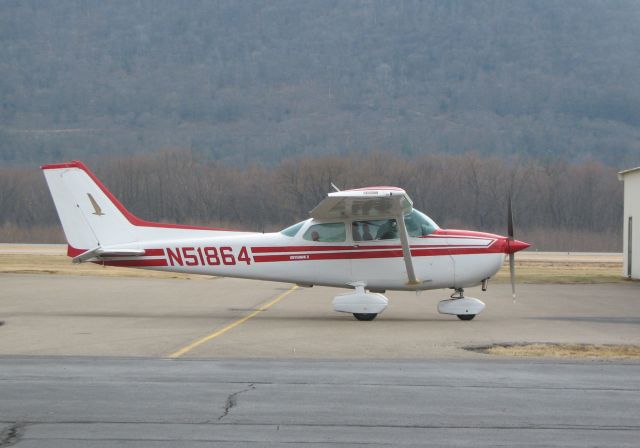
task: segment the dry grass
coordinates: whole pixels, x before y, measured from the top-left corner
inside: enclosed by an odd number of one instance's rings
[[[111,266],[107,267],[92,263],[72,264],[70,258],[65,255],[53,254],[14,254],[0,253],[0,273],[46,274],[81,275],[107,276],[114,277],[146,277],[192,279],[210,279],[213,277],[207,276],[175,273],[138,269],[115,267]]]
[[[622,262],[593,262],[571,261],[532,261],[528,260],[520,261],[516,260],[516,282],[521,283],[538,283],[573,284],[612,283],[625,281],[622,276]],[[492,280],[502,283],[510,281],[508,261],[506,261],[502,268]]]
[[[577,358],[598,359],[640,359],[640,346],[628,345],[601,345],[579,344],[565,344],[535,343],[534,344],[494,345],[495,346],[473,349],[477,351],[488,354],[502,356],[529,357]]]

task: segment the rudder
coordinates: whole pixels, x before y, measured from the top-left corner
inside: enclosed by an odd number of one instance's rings
[[[66,163],[41,166],[43,171],[68,243],[74,249],[88,250],[100,246],[109,246],[130,243],[134,243],[138,240],[136,229],[125,216],[122,211],[122,205],[105,189],[82,162],[74,161]]]

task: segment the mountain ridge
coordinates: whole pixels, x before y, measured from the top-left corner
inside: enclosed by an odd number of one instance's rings
[[[208,158],[240,165],[262,163],[274,165],[290,157],[324,156],[360,152],[390,151],[412,156],[434,153],[461,154],[471,151],[497,157],[558,158],[570,161],[597,160],[618,168],[640,165],[640,28],[640,3],[629,1],[346,2],[156,1],[79,3],[65,0],[53,3],[3,2],[0,7],[0,160],[5,164],[35,163],[181,148],[193,150]]]

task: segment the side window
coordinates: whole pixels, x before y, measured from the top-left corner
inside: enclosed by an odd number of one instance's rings
[[[379,220],[357,221],[352,222],[352,234],[354,242],[355,241],[386,240],[399,238],[396,219],[388,219],[386,220]]]
[[[315,224],[308,228],[303,237],[306,240],[320,242],[342,242],[346,241],[345,223],[324,223],[322,224]]]

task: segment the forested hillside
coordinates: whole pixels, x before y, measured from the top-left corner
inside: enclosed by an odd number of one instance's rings
[[[574,163],[595,159],[617,168],[640,165],[640,1],[521,1],[252,1],[248,0],[198,1],[91,1],[59,0],[52,2],[7,0],[0,2],[0,160],[4,166],[149,151],[165,148],[189,148],[209,160],[220,160],[239,166],[257,162],[275,165],[292,156],[337,155],[358,152],[390,151],[408,156],[437,153],[460,154],[470,151],[502,158],[516,154],[521,158],[560,158]]]

